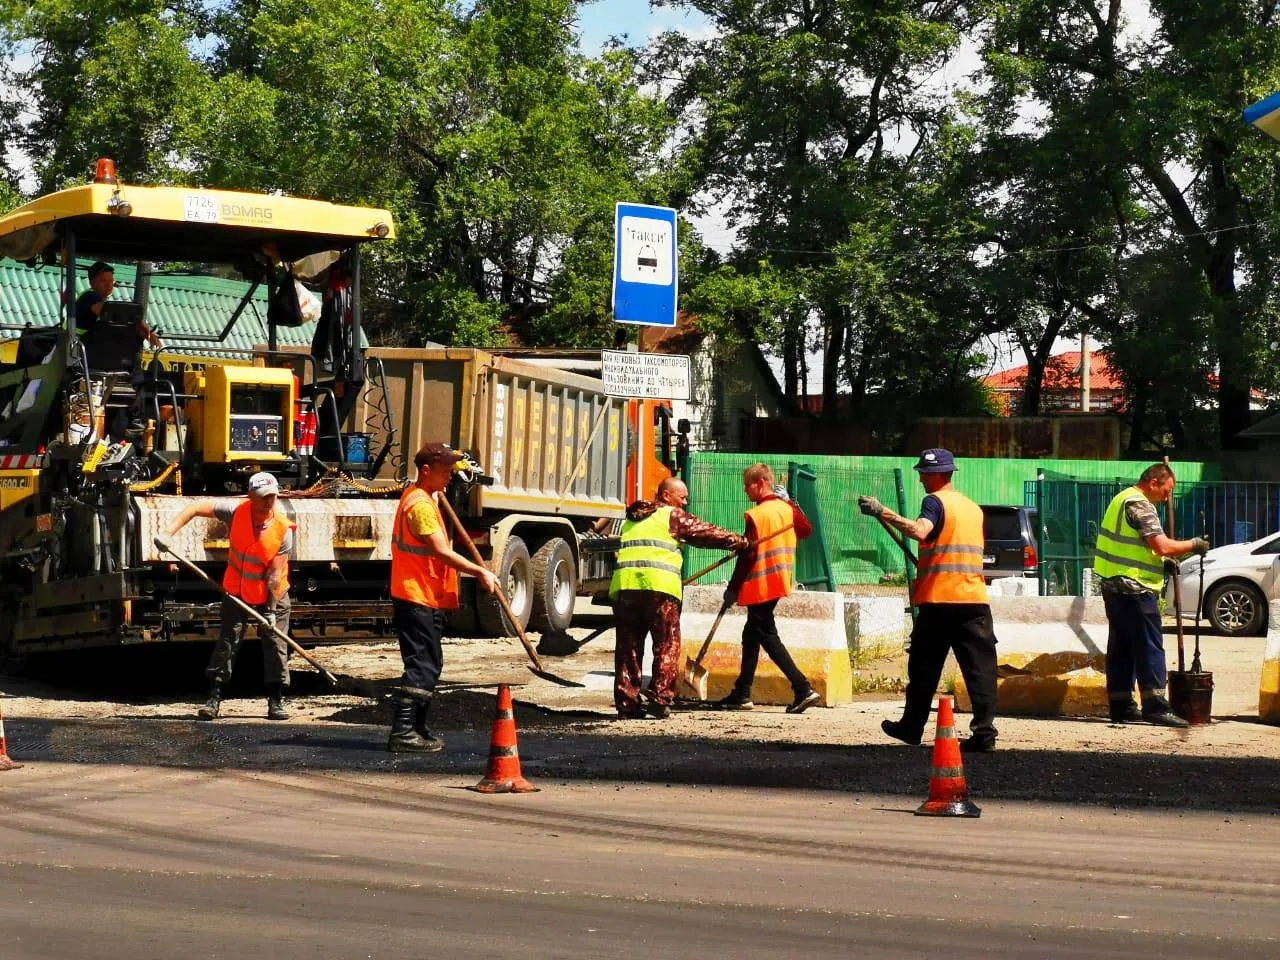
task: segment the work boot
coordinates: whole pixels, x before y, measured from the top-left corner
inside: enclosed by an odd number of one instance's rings
[[[882,731],[889,736],[911,746],[918,746],[921,742],[921,734],[917,733],[913,735],[907,732],[902,722],[889,720],[883,720],[881,726]]]
[[[283,684],[273,684],[267,688],[267,718],[271,720],[289,720],[289,715],[285,708],[283,697]]]
[[[443,749],[444,741],[440,738],[433,735],[427,726],[427,715],[431,704],[431,700],[419,700],[415,705],[415,718],[414,729],[429,746],[430,750],[434,752]]]
[[[198,710],[197,715],[198,719],[208,721],[214,720],[219,716],[221,700],[221,681],[215,679],[212,684],[209,696],[205,703]]]
[[[1137,705],[1131,700],[1123,703],[1117,703],[1113,702],[1110,706],[1109,713],[1110,722],[1114,724],[1126,724],[1140,722],[1143,716]]]
[[[961,752],[965,754],[993,752],[996,748],[996,738],[987,736],[973,736],[961,741],[959,745]]]
[[[669,706],[654,700],[648,700],[643,707],[643,712],[649,716],[659,720],[669,718],[671,711]]]
[[[714,702],[714,706],[720,709],[747,711],[754,709],[754,704],[748,695],[742,695],[735,691],[722,698]]]
[[[392,752],[433,752],[442,748],[443,743],[439,741],[430,742],[415,729],[418,704],[414,699],[403,697],[394,700],[392,723],[387,749]]]
[[[1166,708],[1162,710],[1143,710],[1142,717],[1148,724],[1176,728],[1189,728],[1189,722],[1173,713],[1171,709]]]
[[[802,713],[810,707],[817,704],[821,698],[819,694],[810,687],[806,692],[798,693],[792,703],[786,707],[785,712],[789,714],[798,714]]]

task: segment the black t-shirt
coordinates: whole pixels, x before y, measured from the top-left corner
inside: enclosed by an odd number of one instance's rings
[[[76,327],[82,336],[92,330],[99,320],[99,315],[91,308],[104,302],[104,298],[91,289],[86,291],[80,295],[76,302]]]

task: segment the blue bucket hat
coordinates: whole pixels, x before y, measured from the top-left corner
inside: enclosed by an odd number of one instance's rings
[[[931,448],[923,451],[913,469],[920,473],[950,473],[955,472],[956,468],[953,456],[949,450],[942,448]]]

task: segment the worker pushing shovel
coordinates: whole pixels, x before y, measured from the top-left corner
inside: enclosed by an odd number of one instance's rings
[[[660,482],[654,500],[637,500],[628,506],[621,533],[621,545],[610,588],[616,619],[614,702],[620,719],[667,718],[675,698],[680,647],[680,610],[682,595],[680,543],[706,548],[742,551],[751,546],[745,537],[705,522],[685,510],[689,494],[684,482],[671,477]],[[641,659],[646,633],[653,637],[652,679],[647,701],[642,702],[640,688],[642,668]]]
[[[186,507],[164,532],[154,538],[157,548],[174,556],[208,580],[208,576],[176,552],[170,539],[195,517],[216,518],[226,524],[229,534],[228,565],[220,586],[223,596],[220,633],[206,670],[210,680],[210,696],[197,712],[200,720],[213,720],[219,716],[224,687],[231,677],[234,660],[250,618],[269,627],[262,634],[263,668],[269,720],[288,720],[283,697],[289,683],[288,661],[289,649],[288,625],[290,612],[288,572],[296,525],[275,507],[280,486],[271,473],[259,472],[249,479],[247,499],[201,500]],[[305,652],[303,656],[318,667]]]

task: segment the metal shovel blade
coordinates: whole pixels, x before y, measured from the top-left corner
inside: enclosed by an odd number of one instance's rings
[[[691,658],[686,657],[684,665],[677,678],[677,696],[686,699],[706,700],[707,695],[707,689],[709,670]]]

